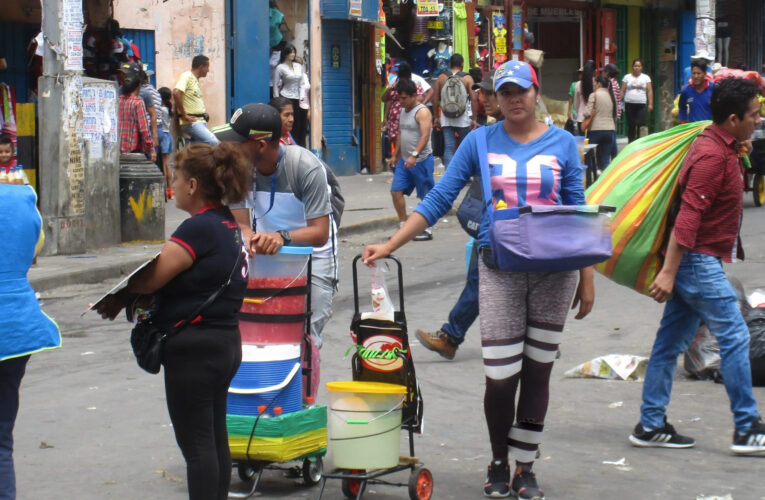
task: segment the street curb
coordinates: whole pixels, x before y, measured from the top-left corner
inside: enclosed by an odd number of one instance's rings
[[[88,266],[72,270],[63,269],[52,271],[43,270],[32,268],[29,273],[29,281],[33,289],[38,292],[43,292],[57,287],[82,284],[92,284],[127,275],[153,255],[152,252],[145,255],[133,256],[122,258],[116,261],[98,263],[97,260]],[[397,217],[393,216],[370,220],[346,226],[341,226],[338,230],[338,238],[343,238],[354,235],[362,234],[366,232],[380,230],[397,230],[399,221]],[[456,209],[451,209],[447,215],[452,215],[456,213]]]
[[[68,271],[64,270],[53,272],[43,276],[29,277],[29,281],[33,289],[38,292],[42,292],[55,288],[72,285],[98,283],[102,281],[126,275],[145,262],[150,257],[144,256],[121,259],[119,262],[108,262],[101,264],[95,264],[87,268]]]

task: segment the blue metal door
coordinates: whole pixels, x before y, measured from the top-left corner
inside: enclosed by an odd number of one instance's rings
[[[679,19],[679,24],[677,44],[677,57],[675,66],[676,70],[675,81],[675,94],[679,93],[688,81],[683,81],[686,68],[690,66],[691,58],[695,51],[694,46],[695,27],[696,21],[695,12],[692,11],[680,12]]]
[[[326,147],[325,158],[336,174],[349,175],[358,172],[358,139],[354,137],[353,116],[354,97],[352,36],[353,28],[351,21],[343,20],[330,20],[324,19],[322,23],[322,55],[323,133]]]
[[[267,102],[271,99],[269,95],[270,73],[269,60],[270,56],[269,39],[269,0],[226,0],[227,14],[227,103],[230,115],[238,108],[251,102]]]
[[[155,38],[155,32],[152,30],[124,29],[122,31],[125,39],[132,42],[138,47],[142,63],[146,64],[148,68],[156,73],[156,61]],[[150,83],[156,87],[156,76],[154,73],[150,78]],[[170,82],[171,87],[175,82]]]

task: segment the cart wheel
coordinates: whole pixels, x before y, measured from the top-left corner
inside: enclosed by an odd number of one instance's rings
[[[765,203],[765,182],[763,182],[763,174],[755,174],[753,181],[753,194],[754,202],[755,206],[759,207]]]
[[[360,480],[356,479],[343,479],[341,485],[341,489],[346,498],[355,499],[361,496],[366,487],[366,483]],[[354,470],[353,473],[362,472],[360,471]]]
[[[423,467],[414,469],[410,475],[408,487],[409,489],[409,495],[411,500],[428,500],[431,498],[433,491],[433,477],[429,469]]]
[[[304,459],[302,467],[302,478],[307,486],[312,486],[321,481],[323,472],[323,461],[321,457],[317,457],[313,460],[308,458]]]
[[[237,464],[238,477],[243,481],[252,481],[257,474],[259,470],[259,466],[250,465],[242,463]]]

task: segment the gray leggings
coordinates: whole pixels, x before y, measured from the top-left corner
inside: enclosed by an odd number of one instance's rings
[[[577,283],[576,271],[552,273],[527,273],[507,272],[491,269],[479,259],[479,312],[486,385],[484,405],[494,460],[506,460],[509,448],[518,463],[533,463],[541,439],[549,398],[549,379],[566,318]],[[515,396],[519,383],[520,389],[516,413]]]

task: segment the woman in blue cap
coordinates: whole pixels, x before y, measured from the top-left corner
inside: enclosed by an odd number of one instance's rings
[[[44,350],[61,347],[61,338],[57,324],[42,312],[34,292],[27,279],[27,274],[42,240],[41,226],[42,220],[36,206],[37,198],[33,189],[28,186],[0,184],[0,253],[3,257],[0,261],[0,300],[7,314],[0,315],[0,499],[16,499],[15,474],[12,454],[13,448],[13,429],[19,405],[19,387],[31,354]]]
[[[549,379],[571,300],[580,308],[575,318],[580,319],[589,314],[594,302],[593,270],[589,267],[579,271],[579,285],[576,271],[546,273],[501,271],[497,268],[489,244],[487,213],[485,209],[479,239],[479,295],[482,350],[486,380],[484,406],[493,455],[484,487],[484,495],[491,498],[509,497],[511,493],[524,500],[543,500],[544,496],[531,470],[541,439],[549,397]],[[494,76],[494,87],[504,120],[485,128],[485,137],[479,129],[469,133],[456,152],[445,175],[418,206],[401,229],[387,243],[366,246],[362,258],[367,265],[388,255],[433,224],[450,209],[460,191],[472,177],[481,175],[478,140],[485,140],[491,178],[492,204],[508,208],[532,205],[579,205],[585,203],[578,149],[570,133],[535,120],[535,107],[540,97],[538,81],[534,69],[525,62],[509,61],[498,68]],[[516,459],[516,465],[512,478],[508,462],[508,452]],[[520,392],[516,406],[516,393],[520,385]]]

